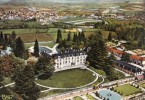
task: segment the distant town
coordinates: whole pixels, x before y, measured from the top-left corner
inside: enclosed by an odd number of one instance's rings
[[[129,2],[131,1],[108,3],[96,3],[92,2],[88,3],[87,2],[81,3],[41,3],[16,3],[17,1],[11,2],[0,4],[0,100],[144,100],[145,98],[145,21],[144,2]]]

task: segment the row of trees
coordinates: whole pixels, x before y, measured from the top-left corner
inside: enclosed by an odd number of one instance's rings
[[[4,47],[1,49],[6,50],[8,46],[12,48],[12,52],[14,53],[16,57],[24,58],[27,59],[28,57],[28,52],[25,48],[25,46],[21,38],[21,37],[16,38],[16,35],[14,31],[13,30],[12,34],[3,34],[1,31],[0,36],[0,46]],[[39,57],[39,45],[37,39],[36,39],[34,47],[34,56]]]
[[[61,48],[65,48],[63,49],[70,48],[80,48],[80,46],[84,47],[86,44],[86,39],[85,35],[83,31],[78,33],[79,34],[75,33],[74,32],[73,36],[72,38],[72,34],[73,33],[69,32],[66,39],[62,39],[62,35],[61,30],[58,30],[57,35],[56,43],[59,43],[59,46],[57,47]]]
[[[3,34],[1,30],[0,37],[0,46],[4,47],[2,49],[6,50],[8,46],[12,48],[13,52],[17,57],[24,58],[25,57],[25,53],[26,53],[23,41],[22,42],[21,37],[16,38],[15,30],[14,32],[13,30],[12,34]]]

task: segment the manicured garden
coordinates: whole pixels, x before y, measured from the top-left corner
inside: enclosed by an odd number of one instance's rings
[[[83,69],[73,69],[71,70],[63,71],[54,73],[54,75],[50,78],[46,80],[39,80],[41,79],[36,80],[36,82],[42,85],[44,85],[50,87],[66,88],[73,88],[82,86],[87,84],[95,80],[96,77],[93,75],[93,73],[87,70]]]
[[[119,93],[120,94],[124,96],[128,96],[134,94],[142,92],[141,91],[141,90],[135,87],[130,85],[131,84],[126,84],[124,85],[118,86],[114,88],[114,91]]]

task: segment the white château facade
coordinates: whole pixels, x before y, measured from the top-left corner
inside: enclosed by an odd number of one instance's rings
[[[79,50],[70,50],[72,51],[67,51],[62,53],[54,54],[55,67],[54,65],[55,69],[55,70],[59,69],[68,68],[66,69],[70,69],[73,67],[71,66],[76,66],[80,67],[81,65],[85,65],[87,56],[86,52]]]

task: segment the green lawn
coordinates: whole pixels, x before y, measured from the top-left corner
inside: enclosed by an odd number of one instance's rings
[[[77,96],[72,99],[74,100],[83,100],[81,97]]]
[[[95,98],[88,94],[85,96],[90,100],[95,100]]]
[[[93,73],[87,70],[83,69],[73,69],[71,70],[63,71],[54,73],[54,74],[50,79],[46,80],[36,80],[36,82],[42,85],[44,85],[50,87],[66,88],[72,88],[79,87],[83,85],[85,85],[91,82],[95,79],[95,76],[93,76]]]
[[[97,69],[96,69],[93,67],[89,67],[90,69],[101,75],[106,76],[106,74],[103,70]]]
[[[141,92],[139,89],[134,87],[129,84],[125,84],[127,85],[122,85],[114,88],[114,90],[118,92],[119,94],[120,92],[123,96],[127,96]]]

